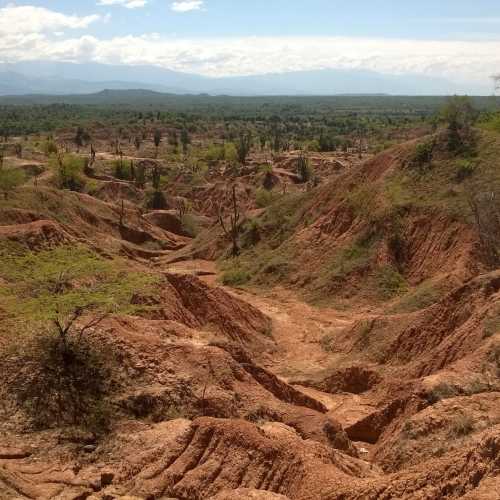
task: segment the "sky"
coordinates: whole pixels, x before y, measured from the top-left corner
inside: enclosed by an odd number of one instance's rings
[[[213,76],[232,76],[330,68],[343,69],[365,69],[390,74],[415,74],[448,79],[455,82],[487,86],[491,75],[500,72],[500,0],[420,0],[411,2],[404,0],[81,0],[50,0],[10,1],[0,0],[0,63],[24,60],[55,60],[75,62],[97,62],[115,64],[150,64],[174,70]]]

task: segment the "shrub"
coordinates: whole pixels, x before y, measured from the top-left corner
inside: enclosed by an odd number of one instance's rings
[[[260,234],[261,228],[258,220],[254,219],[250,219],[245,223],[244,228],[243,234],[241,236],[241,244],[243,248],[247,248],[255,246],[256,244],[260,242],[261,238]]]
[[[211,144],[207,149],[204,155],[205,160],[210,162],[221,161],[225,159],[225,154],[226,150],[225,145],[219,145]]]
[[[438,301],[442,293],[440,289],[435,287],[431,282],[424,282],[414,289],[405,294],[394,308],[395,312],[401,311],[402,312],[414,312],[425,308]]]
[[[250,273],[241,269],[237,268],[233,269],[227,271],[223,273],[222,278],[222,283],[227,286],[241,286],[247,284],[251,279]]]
[[[261,188],[256,191],[256,205],[260,208],[264,208],[270,205],[275,201],[277,197],[275,193],[264,188]]]
[[[350,274],[358,271],[368,266],[371,255],[371,250],[369,245],[354,243],[353,244],[341,250],[335,257],[331,266],[328,274],[330,278],[344,278]]]
[[[474,421],[470,415],[462,414],[452,421],[450,428],[450,437],[461,437],[465,436],[469,434],[473,431],[475,427],[474,425]]]
[[[406,281],[402,275],[395,269],[389,265],[378,270],[376,277],[378,288],[385,299],[389,299],[407,290],[407,286]]]
[[[475,165],[469,160],[463,159],[465,160],[460,160],[457,164],[457,169],[455,175],[455,181],[459,183],[463,182],[465,180],[473,175],[475,170]]]
[[[59,188],[63,189],[67,189],[71,191],[82,191],[85,185],[85,181],[82,174],[84,167],[84,159],[74,155],[66,155],[64,156],[60,156],[52,159],[50,163],[51,167],[56,169],[57,173],[56,181]]]
[[[189,237],[195,238],[199,232],[198,224],[197,223],[195,218],[190,214],[184,214],[181,219],[182,228]]]
[[[104,397],[109,388],[108,360],[104,356],[101,346],[98,352],[85,334],[97,327],[111,312],[138,313],[144,308],[135,304],[137,295],[150,292],[154,283],[153,277],[143,273],[131,272],[123,262],[106,260],[81,246],[64,246],[36,253],[27,252],[22,248],[12,248],[3,246],[0,253],[1,260],[0,277],[6,285],[0,291],[0,308],[4,314],[4,322],[15,335],[15,344],[18,348],[16,367],[26,367],[18,371],[11,388],[17,401],[38,426],[47,427],[61,423],[94,426],[103,425],[105,418]],[[25,331],[33,332],[24,344],[19,341]]]
[[[97,434],[107,431],[110,423],[111,408],[109,396],[113,384],[111,371],[112,357],[103,353],[102,346],[98,350],[85,338],[80,339],[73,337],[64,345],[51,331],[33,336],[19,346],[19,350],[13,357],[20,370],[16,371],[16,375],[9,388],[13,394],[18,406],[23,409],[35,428],[42,429],[65,425],[73,425],[82,426]]]
[[[307,158],[302,154],[297,160],[297,165],[296,170],[301,182],[305,183],[309,181],[312,177],[313,172],[309,162]]]
[[[113,165],[114,173],[114,177],[121,180],[134,180],[133,170],[134,170],[132,161],[119,159],[114,161]]]
[[[4,168],[0,168],[0,191],[3,192],[5,199],[7,199],[10,193],[13,191],[25,181],[25,175],[22,170],[9,168],[9,169]]]
[[[417,168],[421,170],[425,167],[428,167],[431,163],[433,155],[433,152],[435,145],[434,141],[427,142],[418,144],[410,160],[410,167]]]
[[[441,382],[435,386],[430,392],[426,394],[426,398],[430,404],[434,404],[444,399],[448,399],[454,397],[458,395],[457,389],[453,386],[445,382]]]
[[[56,144],[53,140],[49,139],[44,143],[44,145],[43,150],[47,156],[50,156],[58,153],[58,149]]]

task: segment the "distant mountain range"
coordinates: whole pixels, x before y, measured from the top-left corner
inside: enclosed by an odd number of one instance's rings
[[[37,61],[6,64],[0,64],[0,95],[50,94],[54,95],[87,94],[99,92],[105,89],[116,90],[141,89],[167,93],[182,94],[238,95],[332,95],[345,94],[444,95],[458,93],[488,94],[488,89],[462,89],[446,79],[434,78],[418,75],[388,75],[366,70],[337,70],[331,69],[234,77],[212,78],[194,74],[178,72],[152,66],[143,66],[107,65],[95,63],[76,64],[70,63]]]

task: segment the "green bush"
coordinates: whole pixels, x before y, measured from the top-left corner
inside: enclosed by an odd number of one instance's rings
[[[106,357],[102,346],[96,347],[87,336],[111,313],[136,314],[145,309],[136,298],[151,293],[156,282],[152,275],[131,271],[125,262],[104,259],[82,246],[63,246],[34,253],[21,247],[3,244],[0,248],[0,279],[3,283],[0,293],[0,308],[3,314],[2,327],[12,335],[14,356],[0,357],[1,365],[13,362],[17,368],[15,379],[9,387],[19,405],[32,419],[34,425],[45,428],[63,424],[82,425],[91,428],[104,428],[107,421],[106,397],[112,384],[109,377],[110,360]]]
[[[221,161],[225,159],[226,155],[226,150],[225,145],[221,145],[211,144],[207,149],[204,154],[204,159],[209,162]]]
[[[256,203],[257,207],[262,208],[268,207],[270,205],[277,199],[277,195],[271,191],[269,191],[264,188],[259,188],[256,192]]]
[[[407,283],[403,276],[392,266],[388,265],[379,269],[376,275],[377,286],[382,295],[385,299],[389,299],[399,294],[404,293],[407,289]]]
[[[6,168],[0,168],[0,192],[3,192],[5,199],[7,199],[10,193],[16,189],[19,186],[25,182],[25,175],[23,171],[18,169]]]
[[[58,157],[53,157],[50,162],[50,166],[56,170],[57,175],[56,179],[58,187],[62,189],[67,189],[71,191],[82,191],[85,186],[85,181],[83,177],[83,171],[85,163],[84,159],[75,155],[67,155],[57,158]]]
[[[441,382],[435,386],[430,392],[426,394],[426,398],[430,404],[434,404],[444,399],[447,399],[455,397],[459,394],[458,390],[453,386],[445,382]]]
[[[112,368],[114,359],[111,353],[105,353],[101,345],[98,349],[85,338],[71,337],[65,345],[49,331],[34,335],[17,345],[9,360],[15,362],[20,369],[16,370],[14,378],[9,385],[9,389],[17,404],[26,414],[35,429],[44,429],[66,425],[80,426],[97,435],[104,433],[110,428],[112,407],[110,401],[113,384]]]
[[[410,160],[410,166],[421,170],[425,167],[430,166],[433,157],[433,153],[435,145],[434,141],[428,141],[430,142],[421,143],[417,145],[413,154]]]
[[[232,269],[224,272],[222,276],[222,283],[227,286],[241,286],[247,284],[251,279],[250,273],[242,269]]]
[[[182,216],[181,225],[182,223],[182,228],[186,233],[189,237],[195,238],[198,234],[199,232],[199,228],[195,218],[190,214],[185,214]]]
[[[133,165],[132,161],[126,160],[122,160],[118,159],[113,162],[113,174],[117,179],[130,181],[134,179],[134,172]]]
[[[455,176],[455,181],[460,183],[469,178],[474,174],[475,168],[474,163],[466,159],[462,159],[457,164],[457,168]]]
[[[335,256],[332,263],[329,267],[328,276],[329,279],[343,279],[352,273],[359,271],[368,266],[371,256],[371,249],[369,244],[353,243],[353,244],[339,251]]]

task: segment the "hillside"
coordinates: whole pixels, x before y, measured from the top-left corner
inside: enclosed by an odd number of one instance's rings
[[[329,124],[335,141],[327,143],[324,127],[315,128],[316,106],[295,108],[279,130],[262,116],[255,120],[244,98],[237,114],[187,123],[185,115],[117,115],[105,125],[93,116],[86,128],[67,125],[52,131],[8,137],[2,144],[0,179],[0,366],[4,376],[0,386],[0,498],[11,499],[240,500],[460,499],[493,499],[500,486],[500,205],[500,137],[493,112],[452,126],[419,118],[389,124],[365,109],[360,119],[369,125],[365,136],[343,115]],[[128,91],[77,99],[123,100]],[[338,98],[330,104],[361,105],[365,97]],[[378,97],[375,106],[394,105],[398,98]],[[469,101],[453,100],[449,108],[464,110]],[[218,103],[220,98],[198,97],[200,101]],[[146,93],[148,99],[171,97]]]

